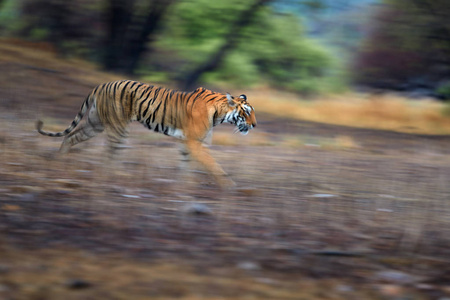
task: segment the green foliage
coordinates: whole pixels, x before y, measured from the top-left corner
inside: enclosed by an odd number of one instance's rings
[[[246,7],[246,2],[236,0],[222,1],[196,0],[194,1],[181,1],[172,13],[170,20],[170,28],[175,38],[183,40],[188,44],[193,45],[197,45],[207,43],[216,39],[220,38],[227,32],[228,26],[234,19],[237,13]]]
[[[258,83],[260,80],[259,72],[257,66],[253,64],[251,59],[246,53],[235,51],[226,57],[225,61],[223,65],[219,71],[206,74],[204,80],[209,83],[220,82],[228,82],[232,84],[237,87],[241,87],[250,86]]]
[[[48,29],[44,28],[32,28],[29,33],[29,37],[33,40],[40,41],[45,40],[48,36],[49,34]]]
[[[146,82],[157,83],[161,83],[161,84],[165,83],[169,81],[169,77],[167,73],[165,72],[153,72],[147,75],[142,75],[141,73],[142,80]],[[146,73],[145,71],[144,74]]]
[[[450,98],[450,82],[443,84],[436,89],[436,94],[440,97],[441,97],[446,100],[449,100]]]
[[[220,46],[229,27],[239,11],[245,8],[246,4],[239,0],[222,1],[197,0],[193,1],[182,1],[176,5],[167,18],[163,29],[163,33],[156,43],[156,46],[167,51],[173,51],[186,62],[182,67],[190,67],[204,61],[207,56],[215,51]]]
[[[305,81],[312,82],[319,78],[323,77],[326,69],[330,67],[330,57],[324,50],[324,49],[312,41],[305,38],[298,19],[292,15],[284,15],[268,16],[270,12],[265,11],[255,26],[249,29],[247,36],[250,43],[244,43],[244,50],[250,53],[261,74],[264,74],[265,79],[279,86],[307,93],[314,92],[309,84],[305,85]]]
[[[9,32],[24,26],[24,22],[19,18],[20,14],[20,6],[18,2],[13,0],[6,0],[0,8],[0,32],[4,35]]]
[[[203,76],[203,81],[212,82],[218,81],[231,83],[238,86],[246,86],[266,82],[273,86],[308,94],[313,94],[335,85],[324,83],[329,80],[330,71],[335,65],[331,56],[322,46],[307,38],[298,18],[292,14],[276,14],[271,7],[267,7],[260,11],[255,21],[241,33],[243,37],[237,49],[229,54],[219,69]],[[197,1],[184,1],[177,5],[167,20],[163,37],[157,43],[158,48],[177,53],[183,62],[176,71],[180,72],[202,62],[222,45],[229,27],[241,10],[246,8],[249,4],[238,0],[224,1],[195,0]],[[173,74],[174,78],[179,74]]]

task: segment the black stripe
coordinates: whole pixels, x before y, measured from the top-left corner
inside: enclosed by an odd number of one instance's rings
[[[207,103],[211,102],[212,101],[213,101],[218,98],[218,96],[214,96],[214,97],[208,100]]]
[[[150,122],[154,123],[155,118],[156,114],[159,109],[162,102],[162,100],[157,106],[153,112],[152,115],[152,121]]]
[[[113,105],[115,108],[116,110],[116,97],[117,85],[120,83],[117,81],[113,84],[112,89],[112,95],[113,97],[112,96],[113,100],[114,98]],[[123,109],[122,107],[122,111],[123,113]]]
[[[166,95],[166,97],[164,99],[164,103],[163,112],[161,120],[161,126],[163,130],[164,127],[164,123],[166,115],[166,109],[167,103],[169,98],[167,97],[170,95]]]
[[[182,93],[180,99],[180,106],[186,105],[185,104],[186,102],[189,94],[187,93]]]
[[[173,103],[173,99],[175,91],[173,89],[170,93],[170,96],[167,100],[166,98],[166,102],[164,108],[164,112],[163,116],[165,119],[166,111],[166,106],[168,101],[170,101],[171,105]],[[172,126],[173,126],[173,109],[172,112],[170,115],[170,121],[169,121]],[[166,130],[164,130],[163,131],[166,135]]]
[[[161,87],[159,87],[155,90],[154,95],[154,100],[152,101],[155,101],[158,97],[159,93],[161,89]]]
[[[113,85],[112,88],[114,97],[115,99],[117,88],[117,86],[120,85],[121,82],[120,81],[116,81]]]
[[[135,85],[139,83],[140,82],[134,81],[130,81],[134,83],[130,86],[130,90],[132,90]]]
[[[218,111],[217,110],[214,112],[213,119],[213,127],[215,125],[215,121],[218,115]]]
[[[148,128],[151,129],[150,118],[150,117],[146,119],[146,123]]]
[[[124,105],[127,99],[124,99],[124,95],[127,90],[128,85],[132,82],[130,81],[128,81],[123,88],[121,94],[121,101],[122,101]],[[128,99],[129,103],[129,108],[128,106],[129,112],[129,116],[132,116],[133,114],[133,99]]]
[[[142,115],[142,117],[146,117],[145,116],[147,113],[151,105],[150,106],[150,101],[147,101],[148,104]],[[142,103],[146,101],[144,99],[144,101]],[[140,109],[142,107],[141,105]]]
[[[136,81],[135,80],[130,88],[131,91],[132,89],[131,95],[131,99],[132,103],[136,98],[136,102],[140,97],[137,97],[137,94],[138,90],[143,84],[139,82]],[[138,118],[140,117],[138,114]]]
[[[127,87],[131,82],[132,81],[128,81],[123,88],[120,96],[120,100],[121,98],[122,100],[127,89]]]
[[[106,86],[106,90],[107,94],[110,94],[110,90],[112,86],[114,83],[115,82],[109,82]]]
[[[135,98],[136,94],[136,91],[135,90],[130,93],[130,97],[132,100],[133,101],[134,101],[136,97]]]
[[[103,85],[99,91],[100,97],[100,98],[105,99],[106,99],[107,95],[107,90],[106,85],[107,84]]]
[[[69,127],[69,128],[66,129],[65,132],[69,132],[71,127],[73,128],[74,127],[78,124],[77,121],[77,119],[81,118],[80,117],[80,113],[78,113],[75,119],[74,119]]]
[[[142,85],[144,84],[140,83],[136,86],[135,92],[137,96],[137,93],[140,87],[144,86]],[[142,94],[138,97],[139,99],[142,95]]]
[[[173,128],[177,128],[178,122],[178,111],[179,101],[181,101],[182,95],[182,93],[177,93],[175,99],[174,109],[173,110],[171,116],[172,117],[171,119],[172,125],[175,127]]]
[[[141,114],[142,108],[143,105],[145,101],[143,99],[139,105],[138,114],[137,119],[138,117],[138,121],[142,118],[140,117],[145,117],[146,114],[149,107],[149,106],[148,104],[146,111],[145,109],[144,114]]]
[[[191,95],[190,93],[190,95],[187,99],[185,104],[186,106],[186,108],[189,102],[192,98],[193,97],[196,95],[196,91],[194,91],[194,93],[193,91]]]
[[[115,120],[115,122],[109,122],[112,123],[119,123],[121,117],[117,116],[117,109],[115,96],[116,92],[116,86],[119,82],[117,81],[115,82],[113,82],[110,88],[112,89],[112,94],[110,90],[108,94],[107,95],[107,99],[109,99],[112,95],[112,104],[113,110],[109,115],[110,118],[114,118]],[[123,112],[123,107],[122,109],[122,114]]]
[[[105,99],[110,99],[111,97],[111,93],[113,85],[114,87],[115,82],[110,82],[106,87],[106,92]],[[113,107],[114,105],[114,101],[113,102]],[[114,98],[112,99],[114,100]],[[106,103],[105,104],[106,106]],[[115,110],[115,107],[114,108]]]
[[[153,86],[149,86],[146,91],[147,95],[146,94],[145,99],[143,99],[140,105],[139,112],[139,116],[141,113],[143,102],[147,101],[151,93]],[[147,113],[150,107],[152,98],[148,102],[147,106],[143,114],[142,113],[143,118]],[[148,93],[147,91],[148,89]]]
[[[99,85],[96,87],[95,88],[91,93],[90,95],[91,95],[95,94],[101,85]]]
[[[147,100],[150,95],[150,94],[152,90],[153,86],[148,86],[143,92],[140,98],[142,98],[145,94],[145,98],[144,101]]]
[[[206,89],[204,89],[193,99],[191,107],[191,112],[192,110],[196,100],[200,98],[202,95],[203,94],[206,92]]]

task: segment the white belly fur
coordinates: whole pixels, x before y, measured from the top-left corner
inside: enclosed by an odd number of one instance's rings
[[[176,129],[170,128],[168,132],[169,135],[174,137],[176,138],[183,139],[185,138],[184,133],[181,129]]]

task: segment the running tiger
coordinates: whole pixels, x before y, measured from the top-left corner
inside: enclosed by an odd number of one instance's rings
[[[39,120],[36,125],[39,134],[55,137],[65,136],[60,149],[60,153],[66,153],[72,146],[89,139],[106,130],[108,139],[110,156],[112,156],[127,135],[127,124],[133,121],[138,121],[151,130],[181,139],[185,143],[181,153],[186,162],[191,157],[196,160],[210,172],[222,187],[231,187],[234,183],[212,157],[202,143],[210,133],[213,127],[224,122],[234,124],[242,134],[247,134],[249,130],[256,126],[256,121],[254,109],[247,101],[247,97],[243,94],[236,98],[227,93],[226,95],[213,92],[204,88],[199,88],[192,92],[181,92],[162,87],[157,87],[135,81],[126,80],[106,83],[98,86],[88,95],[79,112],[68,128],[61,132],[53,133],[42,130],[43,122]],[[88,112],[87,121],[79,123]]]

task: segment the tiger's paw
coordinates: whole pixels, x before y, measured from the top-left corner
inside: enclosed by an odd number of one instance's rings
[[[227,175],[223,175],[218,181],[218,183],[221,189],[225,190],[229,190],[233,189],[237,186],[235,182]]]

